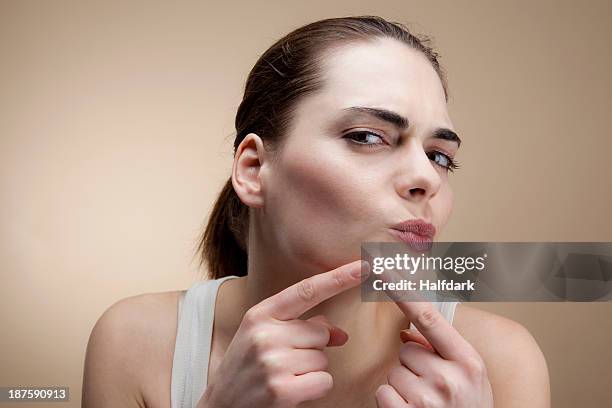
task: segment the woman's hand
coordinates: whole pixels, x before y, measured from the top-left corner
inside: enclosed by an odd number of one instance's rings
[[[400,332],[403,343],[399,355],[401,365],[395,367],[388,373],[388,384],[381,385],[376,392],[377,407],[382,408],[493,408],[492,390],[483,360],[476,351],[437,310],[430,302],[410,302],[396,301],[397,305],[417,328],[420,332],[409,330]]]
[[[323,316],[319,315],[306,320],[298,319],[301,315],[321,302],[361,283],[361,261],[355,261],[328,272],[309,277],[264,300],[247,311],[218,369],[214,383],[209,384],[197,407],[204,408],[275,408],[296,407],[299,403],[324,397],[331,389],[333,384],[332,376],[326,371],[328,360],[324,350],[326,346],[341,346],[348,340],[348,334],[334,326]]]

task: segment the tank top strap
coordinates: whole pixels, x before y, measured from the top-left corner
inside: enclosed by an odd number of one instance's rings
[[[184,293],[179,299],[177,334],[173,359],[171,379],[171,408],[194,408],[206,389],[208,377],[208,368],[211,346],[216,298],[219,286],[226,280],[239,277],[232,275],[221,278],[197,282]]]

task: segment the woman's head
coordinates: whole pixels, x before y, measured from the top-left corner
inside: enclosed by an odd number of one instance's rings
[[[349,17],[319,21],[300,28],[278,41],[260,57],[248,77],[243,100],[236,115],[236,134],[233,172],[215,205],[199,247],[212,279],[228,275],[245,275],[249,228],[258,228],[258,238],[284,256],[309,260],[313,265],[332,266],[359,256],[360,243],[366,241],[392,241],[388,227],[407,219],[424,219],[440,229],[447,222],[452,206],[452,192],[448,183],[449,159],[457,152],[458,144],[450,140],[452,125],[446,108],[447,94],[445,77],[437,61],[437,55],[427,44],[427,40],[415,37],[404,27],[376,17]]]

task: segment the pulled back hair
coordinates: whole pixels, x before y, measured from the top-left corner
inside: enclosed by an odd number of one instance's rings
[[[370,41],[382,38],[395,39],[423,53],[431,63],[440,78],[447,102],[448,96],[446,76],[438,61],[439,54],[429,45],[431,41],[430,37],[412,34],[407,27],[400,23],[390,22],[378,16],[361,16],[324,19],[308,24],[291,32],[273,44],[257,61],[247,77],[243,98],[235,118],[234,155],[242,140],[250,133],[255,133],[261,138],[267,149],[279,149],[292,121],[293,110],[300,99],[321,89],[323,80],[321,75],[322,63],[325,53],[336,47],[350,43]],[[201,236],[197,250],[200,255],[200,266],[206,263],[209,279],[216,279],[230,275],[247,276],[247,250],[249,219],[249,210],[234,191],[230,176],[223,187],[214,205],[206,227]]]

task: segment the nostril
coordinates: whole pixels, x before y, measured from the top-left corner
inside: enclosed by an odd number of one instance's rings
[[[423,195],[425,192],[425,190],[421,188],[414,188],[410,189],[410,194],[413,195]]]

